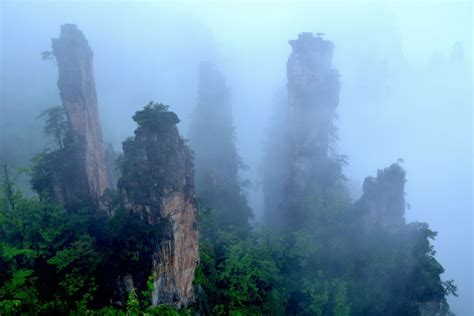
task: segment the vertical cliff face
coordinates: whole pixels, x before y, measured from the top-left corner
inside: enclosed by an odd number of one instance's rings
[[[213,208],[223,224],[241,226],[247,226],[251,211],[247,205],[247,202],[242,190],[238,175],[239,165],[239,160],[234,139],[234,133],[230,94],[225,81],[215,64],[204,62],[200,64],[199,73],[198,103],[193,115],[189,138],[195,155],[196,175],[196,189],[198,196],[207,207]]]
[[[289,125],[290,129],[290,158],[292,166],[292,171],[290,177],[290,185],[293,196],[300,196],[306,194],[309,186],[317,176],[327,159],[331,142],[335,136],[335,129],[334,125],[335,111],[339,101],[339,74],[332,66],[332,60],[333,44],[329,41],[323,39],[319,36],[315,36],[311,33],[301,33],[296,40],[289,40],[292,50],[287,64]]]
[[[108,185],[108,182],[104,158],[104,149],[100,124],[94,76],[93,61],[93,53],[83,33],[73,24],[66,24],[61,27],[60,37],[52,40],[52,45],[54,56],[57,61],[59,74],[58,79],[58,85],[62,102],[68,118],[70,135],[69,142],[72,149],[70,160],[75,162],[66,168],[75,168],[68,172],[70,178],[61,186],[56,186],[55,192],[56,200],[65,203],[75,198],[91,200],[97,202]]]
[[[358,206],[363,213],[362,218],[365,228],[378,228],[390,231],[395,230],[405,224],[405,220],[404,216],[406,203],[404,190],[405,182],[405,171],[397,164],[392,164],[391,166],[382,170],[378,170],[376,178],[370,177],[366,178],[363,185],[363,194],[361,198],[358,202]]]
[[[264,174],[265,193],[283,192],[274,196],[265,196],[267,217],[270,224],[290,226],[298,226],[306,221],[309,212],[313,211],[304,210],[307,201],[327,194],[323,192],[338,190],[342,179],[340,162],[334,153],[331,146],[336,137],[336,129],[334,123],[336,109],[339,101],[339,75],[332,65],[333,44],[329,41],[322,38],[319,34],[301,33],[296,40],[289,40],[292,51],[287,63],[287,80],[286,122],[285,135],[279,137],[280,141],[284,138],[288,143],[283,146],[270,137],[269,143],[274,147],[266,149],[269,154],[279,152],[286,157],[269,157],[266,169],[272,168],[276,170],[265,170],[266,176]],[[272,174],[285,174],[286,178],[282,184],[272,181]],[[281,205],[276,210],[267,208],[273,205]],[[282,173],[281,168],[286,168],[287,172]],[[281,163],[274,163],[278,159]],[[281,198],[281,202],[275,200]]]
[[[123,147],[124,155],[122,176],[118,183],[118,187],[123,196],[124,207],[140,217],[142,221],[161,230],[160,236],[156,243],[152,254],[143,254],[143,258],[150,258],[148,265],[151,269],[147,274],[154,276],[155,289],[152,296],[153,304],[167,303],[179,308],[187,306],[194,298],[192,285],[196,266],[199,260],[198,249],[197,213],[194,191],[192,159],[189,149],[180,136],[176,124],[180,121],[175,113],[167,111],[165,106],[151,103],[142,111],[137,112],[133,118],[139,125],[135,132],[135,137],[124,142]],[[134,277],[134,271],[130,271],[133,286],[138,286],[137,281]]]

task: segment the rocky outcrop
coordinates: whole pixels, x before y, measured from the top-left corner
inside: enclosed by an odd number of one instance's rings
[[[297,198],[307,195],[311,185],[325,166],[330,148],[331,143],[335,136],[335,128],[334,123],[335,111],[339,101],[339,74],[332,66],[332,54],[334,46],[330,41],[323,39],[320,35],[315,36],[311,33],[303,33],[298,35],[298,39],[289,41],[292,51],[287,64],[287,71],[288,85],[287,83],[289,120],[291,173],[289,183],[290,195]]]
[[[301,33],[296,40],[289,40],[292,51],[287,63],[287,99],[285,103],[287,113],[285,117],[287,126],[270,137],[268,142],[272,147],[267,149],[268,156],[264,176],[266,212],[268,223],[277,226],[296,227],[307,222],[309,210],[304,210],[306,201],[323,195],[329,196],[323,192],[342,190],[341,160],[332,150],[332,143],[336,140],[335,114],[339,99],[339,75],[337,70],[333,68],[332,63],[333,44],[329,41],[322,38],[322,34]],[[274,174],[280,174],[285,176],[284,182],[272,180]],[[288,171],[282,173],[282,167]],[[280,144],[284,140],[288,144]],[[285,135],[279,135],[283,130]]]
[[[63,168],[71,168],[75,170],[66,171],[69,177],[68,179],[59,179],[64,182],[55,185],[54,195],[56,200],[66,204],[74,199],[89,200],[98,203],[100,197],[108,185],[104,156],[104,150],[95,85],[93,63],[93,53],[83,33],[74,24],[66,24],[61,27],[60,37],[52,40],[53,53],[57,62],[59,74],[58,79],[58,86],[63,105],[68,118],[70,134],[68,138],[70,153],[68,157],[70,163]]]
[[[364,180],[363,189],[363,195],[356,204],[358,209],[363,213],[358,215],[360,215],[364,226],[367,229],[377,228],[389,231],[394,231],[401,227],[405,222],[404,214],[406,205],[404,188],[405,184],[405,172],[399,164],[392,164],[391,166],[379,171],[378,169],[376,178],[372,177],[368,177]]]
[[[197,214],[194,190],[192,160],[190,150],[180,136],[176,124],[180,122],[175,113],[167,111],[167,107],[156,103],[150,103],[144,110],[136,112],[134,119],[139,126],[135,131],[135,137],[127,140],[123,144],[123,155],[122,176],[118,183],[118,188],[123,197],[123,206],[140,217],[141,221],[160,230],[159,238],[156,243],[152,254],[138,255],[150,260],[146,266],[150,267],[149,275],[153,275],[154,291],[152,295],[153,305],[164,303],[171,304],[178,308],[184,307],[194,301],[193,288],[194,272],[199,260],[198,247]],[[133,274],[138,271],[131,271],[131,282],[133,287],[139,286]]]
[[[196,171],[196,189],[198,197],[205,207],[214,209],[221,225],[232,225],[240,227],[246,227],[251,216],[251,211],[247,204],[246,198],[241,187],[241,182],[238,175],[240,163],[235,143],[232,113],[232,108],[229,91],[222,75],[213,63],[204,62],[200,64],[199,73],[198,103],[193,115],[189,137],[194,152]]]

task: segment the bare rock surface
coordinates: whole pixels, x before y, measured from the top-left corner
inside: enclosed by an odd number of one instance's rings
[[[108,186],[108,181],[105,164],[104,152],[95,83],[92,51],[83,33],[74,24],[63,24],[61,28],[60,37],[52,40],[53,53],[58,65],[58,86],[63,106],[68,118],[70,137],[70,154],[68,158],[71,163],[66,168],[74,168],[66,173],[71,177],[62,183],[55,186],[55,199],[60,202],[67,203],[74,199],[91,200],[98,203],[100,197]]]

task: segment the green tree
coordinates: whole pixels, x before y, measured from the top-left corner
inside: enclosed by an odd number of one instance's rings
[[[44,110],[38,117],[45,119],[45,124],[43,129],[46,135],[52,137],[58,145],[60,149],[64,148],[64,138],[66,137],[69,127],[67,117],[63,107],[61,106],[57,106]]]
[[[101,258],[97,250],[95,239],[89,234],[88,229],[92,218],[91,213],[86,210],[67,211],[61,206],[45,201],[41,201],[35,197],[26,197],[16,188],[9,175],[8,169],[4,168],[3,180],[0,195],[0,264],[2,268],[0,274],[0,313],[10,314],[18,312],[23,314],[52,313],[83,308],[92,300],[96,287],[95,277],[97,268]]]

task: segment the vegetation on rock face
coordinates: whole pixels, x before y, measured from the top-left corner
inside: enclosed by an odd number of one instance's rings
[[[405,173],[399,165],[395,164],[367,182],[366,194],[358,203],[350,204],[344,192],[326,190],[306,199],[300,213],[306,224],[298,229],[274,232],[260,228],[243,234],[241,229],[224,226],[214,210],[204,209],[200,210],[200,264],[196,272],[197,300],[195,308],[206,314],[223,315],[420,315],[422,311],[435,311],[441,315],[449,313],[446,296],[457,293],[453,281],[441,281],[442,267],[436,260],[430,241],[436,235],[425,223],[397,224],[398,229],[385,229],[385,225],[366,224],[372,197],[383,198],[391,187],[404,182]],[[110,190],[103,199],[111,217],[97,217],[95,210],[83,203],[65,208],[45,198],[41,199],[25,197],[14,185],[8,169],[4,169],[0,205],[0,312],[5,315],[67,313],[107,315],[179,315],[171,306],[150,307],[149,259],[145,255],[153,253],[156,243],[166,231],[167,225],[157,226],[141,221],[140,216],[121,207],[120,196]],[[137,289],[128,293],[128,303],[113,307],[109,305],[116,289],[115,276],[134,272]],[[154,111],[151,106],[136,114],[137,122],[146,128],[152,128],[153,122],[162,121],[160,105]],[[38,173],[45,168],[41,160],[36,160],[33,170],[36,188],[40,188]],[[126,177],[133,165],[122,163]],[[143,182],[136,189],[143,189]]]
[[[175,125],[180,121],[174,112],[167,111],[168,106],[158,103],[150,102],[141,110],[136,112],[133,118],[139,125],[135,132],[135,138],[130,138],[123,142],[123,146],[125,155],[121,158],[120,165],[122,177],[118,184],[119,189],[126,190],[131,199],[137,202],[147,203],[151,201],[150,193],[155,191],[163,193],[167,189],[173,188],[188,191],[192,185],[192,174],[188,174],[192,168],[191,153],[185,142],[179,135]],[[179,182],[181,178],[187,179],[189,181]],[[148,163],[149,158],[153,161]]]
[[[163,126],[173,125],[179,123],[179,119],[177,117],[173,112],[168,112],[169,106],[165,105],[161,103],[150,101],[144,108],[144,109],[135,113],[132,118],[141,127],[149,129],[157,129]]]
[[[286,201],[271,204],[279,213],[278,229],[271,225],[251,228],[248,222],[250,213],[238,176],[239,160],[233,140],[233,128],[229,115],[222,123],[213,116],[227,101],[227,90],[223,88],[216,95],[206,90],[213,85],[202,87],[199,109],[204,108],[194,117],[192,137],[200,167],[198,198],[205,202],[199,211],[199,250],[200,262],[195,274],[195,304],[180,312],[170,305],[151,306],[157,281],[153,272],[160,242],[169,242],[173,227],[171,220],[162,216],[161,196],[176,190],[188,196],[194,208],[192,162],[190,149],[177,131],[178,117],[163,104],[151,102],[132,117],[139,124],[134,136],[123,142],[124,154],[116,162],[122,174],[117,190],[105,190],[100,206],[82,197],[76,197],[77,203],[57,203],[57,192],[69,192],[62,187],[69,181],[79,181],[75,170],[74,141],[68,137],[64,114],[58,107],[44,113],[46,120],[45,132],[55,139],[59,149],[42,153],[34,159],[31,171],[33,187],[40,197],[26,197],[16,186],[7,167],[3,167],[0,195],[0,315],[192,315],[196,312],[208,315],[450,315],[447,295],[457,295],[454,282],[440,279],[444,269],[437,260],[431,242],[437,235],[424,223],[404,223],[405,200],[404,195],[405,173],[399,162],[379,171],[376,176],[365,179],[363,196],[355,203],[349,199],[342,170],[346,162],[344,156],[324,155],[312,166],[311,176],[305,179],[304,190],[283,187],[286,180],[269,177],[266,181],[279,180],[282,187],[266,191],[285,195]],[[288,168],[275,174],[287,177],[293,171],[290,160],[275,162],[273,168]],[[271,152],[286,152],[289,146],[283,146]],[[286,131],[280,136],[289,137]]]
[[[418,223],[404,224],[396,230],[387,230],[382,226],[372,226],[368,228],[360,211],[360,204],[350,205],[343,194],[339,201],[336,194],[325,199],[319,194],[317,199],[307,201],[305,217],[308,224],[296,230],[275,232],[258,230],[241,239],[237,231],[223,230],[217,225],[211,211],[201,211],[201,265],[197,273],[196,281],[206,292],[211,314],[261,315],[420,315],[429,308],[440,315],[449,315],[446,295],[457,294],[452,281],[442,281],[440,276],[443,272],[442,266],[436,261],[430,241],[436,235],[426,224]]]
[[[425,224],[408,224],[395,233],[375,228],[370,231],[363,230],[361,222],[349,208],[339,212],[323,212],[317,221],[322,223],[314,228],[285,233],[274,233],[258,230],[242,239],[240,232],[219,227],[212,210],[202,210],[200,224],[201,240],[200,251],[201,263],[196,273],[196,284],[207,294],[199,298],[201,307],[214,315],[403,315],[419,315],[421,309],[433,302],[441,302],[442,311],[447,312],[446,295],[456,293],[452,281],[442,282],[439,275],[444,271],[434,257],[434,252],[429,240],[436,236]],[[4,171],[0,209],[1,245],[0,268],[0,311],[4,314],[46,314],[75,311],[81,315],[87,311],[93,315],[139,315],[147,313],[151,315],[178,315],[174,309],[164,306],[150,308],[146,297],[149,285],[129,296],[127,308],[106,307],[114,285],[110,277],[126,265],[129,271],[147,271],[146,267],[139,265],[143,258],[136,256],[149,252],[158,230],[143,223],[128,212],[118,209],[110,220],[96,219],[88,209],[68,210],[49,202],[23,196]],[[144,284],[149,276],[144,273]],[[326,209],[327,203],[320,210]]]
[[[154,284],[149,281],[152,259],[158,243],[170,234],[170,223],[164,218],[158,223],[149,223],[142,220],[141,215],[123,207],[122,198],[116,190],[107,190],[102,198],[103,208],[98,212],[97,205],[90,201],[77,198],[77,203],[69,203],[65,206],[57,204],[53,198],[55,187],[63,181],[75,181],[65,176],[74,171],[74,160],[70,160],[71,143],[66,140],[64,147],[54,151],[41,154],[34,159],[31,171],[33,188],[38,192],[40,198],[24,196],[11,178],[11,171],[6,166],[2,169],[0,200],[0,314],[11,315],[91,314],[104,315],[182,315],[169,305],[151,306],[151,293]],[[134,274],[135,289],[128,293],[117,293],[117,276],[123,276]],[[152,122],[157,117],[139,116],[144,112],[137,112],[140,122]],[[56,167],[70,166],[64,170]],[[117,304],[109,306],[112,300]],[[126,169],[131,168],[125,163]],[[145,107],[145,113],[150,107]]]
[[[56,143],[61,150],[64,146],[64,139],[69,131],[69,126],[64,108],[61,106],[56,106],[43,111],[39,117],[45,118],[45,123],[44,130],[45,134],[53,138]]]
[[[277,135],[282,138],[269,143],[269,167],[265,169],[265,183],[271,186],[266,192],[265,200],[273,208],[267,207],[267,229],[255,229],[242,237],[238,230],[226,229],[220,222],[218,211],[201,211],[201,265],[197,275],[197,283],[204,289],[211,314],[224,315],[448,315],[450,311],[445,296],[457,293],[453,282],[440,280],[443,269],[436,260],[430,241],[435,235],[426,224],[418,223],[404,224],[405,200],[404,196],[405,172],[398,163],[378,172],[377,177],[365,179],[363,197],[353,204],[348,194],[342,169],[346,162],[346,157],[337,155],[331,150],[331,143],[335,141],[334,110],[337,104],[339,85],[335,71],[330,66],[312,67],[321,54],[301,52],[306,49],[322,49],[325,55],[332,50],[332,43],[304,32],[297,41],[289,41],[295,50],[288,63],[290,103],[290,126]],[[282,140],[292,140],[288,146],[278,144]],[[320,118],[326,120],[322,125],[314,124]],[[328,69],[328,74],[311,72]],[[212,191],[212,184],[203,188]],[[327,76],[326,81],[315,79]],[[278,179],[275,174],[287,178]]]
[[[107,307],[114,284],[108,276],[113,275],[123,262],[130,264],[128,268],[143,271],[136,254],[151,252],[146,246],[157,232],[153,227],[140,226],[138,221],[125,212],[117,212],[111,220],[97,219],[89,209],[67,210],[63,207],[50,202],[26,197],[17,189],[9,177],[8,169],[3,170],[0,204],[0,315],[52,315],[56,314],[87,315],[188,315],[191,313],[175,311],[172,307],[163,305],[151,307],[150,294],[154,284],[147,281],[147,287],[137,293],[133,291],[129,294],[125,308]]]
[[[192,283],[194,279],[194,270],[199,259],[198,251],[197,217],[194,191],[192,158],[190,150],[180,135],[176,125],[179,121],[176,114],[167,110],[163,104],[150,102],[144,109],[136,112],[133,118],[138,124],[134,137],[123,142],[122,176],[118,182],[118,189],[122,197],[122,206],[137,218],[137,223],[150,229],[150,232],[159,232],[156,238],[148,238],[144,236],[137,240],[153,242],[145,249],[136,249],[137,256],[140,256],[141,268],[127,266],[126,274],[121,274],[120,286],[126,290],[131,286],[141,288],[145,285],[146,274],[156,273],[155,281],[157,288],[153,295],[153,302],[172,304],[176,307],[186,307],[192,299]]]

